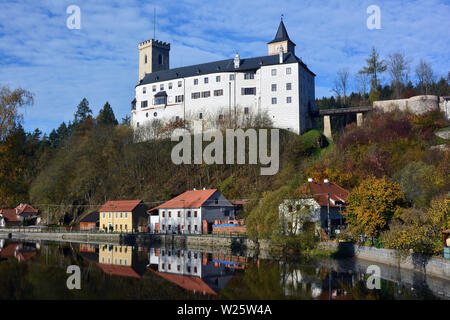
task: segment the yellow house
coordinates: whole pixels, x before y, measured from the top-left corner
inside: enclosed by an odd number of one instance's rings
[[[137,229],[139,225],[145,225],[148,223],[148,219],[146,211],[148,209],[142,200],[122,200],[120,201],[109,201],[102,206],[99,210],[99,230],[107,232],[133,232]]]
[[[107,264],[123,266],[132,266],[132,258],[133,250],[131,246],[111,245],[100,245],[99,250],[99,263],[103,264]]]

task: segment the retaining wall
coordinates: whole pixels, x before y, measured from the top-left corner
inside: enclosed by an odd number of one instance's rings
[[[373,108],[381,110],[385,112],[391,111],[397,108],[402,111],[408,110],[416,114],[420,114],[425,113],[432,110],[440,109],[439,98],[438,96],[430,95],[422,95],[418,96],[415,96],[408,99],[382,100],[373,102]]]

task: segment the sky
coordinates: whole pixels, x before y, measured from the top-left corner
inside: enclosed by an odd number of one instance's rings
[[[138,80],[138,43],[153,38],[154,21],[153,14],[156,8],[156,39],[171,43],[170,68],[233,58],[237,51],[242,58],[267,55],[267,43],[274,38],[282,13],[289,36],[296,45],[296,53],[316,75],[316,97],[332,96],[331,89],[338,70],[347,68],[352,76],[361,69],[373,45],[384,59],[393,52],[403,52],[411,60],[411,77],[414,82],[414,70],[420,59],[428,61],[437,76],[446,76],[450,69],[450,0],[403,1],[399,0],[362,0],[358,1],[310,0],[253,0],[165,1],[111,0],[79,1],[72,0],[8,1],[0,0],[0,84],[14,89],[18,87],[31,91],[35,97],[34,105],[23,109],[23,125],[28,132],[38,128],[47,134],[62,123],[73,120],[76,106],[86,96],[95,117],[107,100],[111,105],[119,121],[131,112],[131,103]],[[380,29],[369,29],[366,22],[370,15],[366,10],[371,4],[380,7]],[[69,29],[66,22],[71,15],[66,9],[73,4],[80,8],[80,29]],[[389,82],[388,74],[383,74],[384,81]]]

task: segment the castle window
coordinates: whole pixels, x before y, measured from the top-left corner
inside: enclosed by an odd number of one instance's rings
[[[144,58],[144,63],[147,64],[148,59],[146,54]]]
[[[152,91],[155,92],[156,92],[156,85],[153,85],[152,87]]]
[[[271,71],[271,75],[274,76],[278,75],[277,74],[277,70],[276,69],[272,69]]]
[[[286,103],[292,103],[292,97],[286,97]]]
[[[145,101],[141,101],[141,106],[142,110],[143,108],[147,108],[148,104],[148,102],[146,99]]]
[[[218,118],[220,120],[224,119],[223,118],[223,115],[221,113]]]
[[[252,72],[248,73],[245,73],[244,75],[244,79],[248,80],[249,79],[254,79],[254,73],[250,73]]]
[[[182,87],[182,81],[178,81],[178,87]]]
[[[154,112],[153,116],[154,114],[154,117],[157,117],[157,112]]]
[[[241,95],[256,95],[256,88],[254,87],[252,88],[241,88]]]
[[[171,81],[168,85],[168,89],[172,89],[172,83]]]
[[[286,83],[286,90],[291,90],[292,88],[292,84],[290,83]]]
[[[176,103],[180,103],[184,101],[183,100],[184,96],[183,95],[179,95],[175,97],[175,101]]]
[[[160,53],[158,57],[158,62],[159,64],[163,64],[163,57]]]
[[[162,105],[166,103],[166,97],[164,96],[160,97],[156,97],[155,100],[155,105]]]
[[[286,74],[291,74],[291,71],[292,73],[291,67],[287,67],[286,70]]]
[[[208,77],[205,77],[204,79],[204,83],[207,84],[209,81]]]
[[[139,127],[139,122],[138,123],[137,121],[136,126]]]
[[[272,104],[277,104],[277,98],[275,97],[274,96],[271,100]]]
[[[214,96],[222,96],[223,94],[223,89],[218,89],[220,90],[214,90]]]
[[[200,98],[200,92],[194,92],[191,94],[191,98],[193,99],[197,99]]]
[[[216,82],[220,82],[221,80],[221,76],[216,76]]]
[[[163,91],[164,89],[164,84],[160,84],[160,91]]]
[[[210,97],[210,91],[206,91],[202,92],[202,98],[205,98]]]
[[[180,120],[179,116],[176,116],[175,120],[178,121]]]
[[[202,113],[199,113],[199,119],[202,119],[203,117]],[[189,212],[188,211],[188,213],[189,213]]]
[[[249,109],[250,108],[246,107],[244,109],[244,114],[249,114]]]
[[[147,111],[146,116],[148,119],[148,113]]]
[[[146,87],[143,87],[143,94],[146,94]]]
[[[276,92],[277,90],[277,85],[276,84],[272,84],[271,86],[271,90],[272,92]]]
[[[235,79],[234,74],[230,74],[229,79],[231,81]]]
[[[198,85],[198,79],[194,79],[194,85]]]

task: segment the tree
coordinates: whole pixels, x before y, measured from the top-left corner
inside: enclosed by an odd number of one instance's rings
[[[384,61],[385,60],[380,60],[379,55],[376,50],[374,46],[371,53],[369,56],[366,60],[367,66],[365,66],[358,72],[361,73],[366,74],[372,77],[371,83],[371,87],[372,89],[376,89],[378,85],[378,77],[377,75],[381,73],[386,71],[387,67]]]
[[[333,93],[334,91],[339,98],[343,93],[343,99],[344,105],[346,102],[347,93],[349,78],[349,73],[348,69],[342,69],[337,71],[337,77],[334,82]]]
[[[397,183],[388,182],[385,177],[378,179],[372,176],[362,181],[359,186],[352,190],[348,198],[349,205],[343,213],[348,224],[346,232],[348,236],[355,240],[359,240],[361,236],[370,238],[372,242],[386,227],[391,218],[397,213],[406,200],[400,187]]]
[[[427,95],[430,89],[430,88],[434,81],[434,74],[431,66],[426,62],[422,58],[416,68],[416,74],[418,82],[418,87]]]
[[[75,117],[74,124],[79,124],[90,116],[92,115],[92,111],[89,107],[89,103],[87,99],[85,98],[83,98],[81,102],[78,104],[76,114],[75,112]]]
[[[21,118],[18,112],[20,108],[29,105],[33,105],[33,95],[31,92],[18,88],[13,91],[10,90],[9,87],[0,87],[0,140],[4,140],[10,131],[14,129]]]
[[[113,110],[108,102],[106,102],[104,106],[99,112],[97,119],[98,124],[111,125],[118,125],[118,122],[115,117]]]
[[[356,88],[359,93],[363,96],[367,93],[369,82],[369,75],[365,73],[358,72],[355,76],[356,84]]]
[[[127,115],[123,118],[122,119],[121,124],[123,125],[130,126],[131,120],[130,116]]]
[[[388,69],[391,79],[391,84],[394,88],[395,98],[400,98],[403,88],[406,84],[408,80],[409,76],[409,66],[410,62],[408,58],[406,57],[404,53],[393,53],[388,56],[388,61],[387,65]]]

